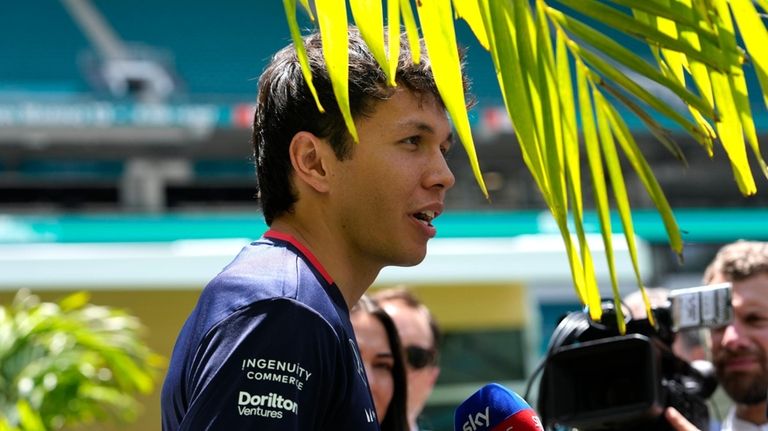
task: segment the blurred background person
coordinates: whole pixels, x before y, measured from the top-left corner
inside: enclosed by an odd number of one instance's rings
[[[738,241],[721,248],[705,272],[703,280],[706,284],[732,282],[733,321],[726,326],[711,330],[712,346],[712,355],[720,384],[734,403],[722,425],[722,431],[743,430],[768,430],[767,406],[766,397],[768,390],[768,359],[766,353],[768,349],[768,242]]]
[[[733,321],[726,326],[711,329],[711,352],[720,384],[734,404],[720,427],[720,431],[768,431],[768,359],[766,353],[768,349],[768,242],[737,241],[722,247],[705,271],[703,279],[704,284],[732,283],[732,293]],[[695,427],[675,410],[670,408],[665,414],[676,431],[696,431]]]
[[[395,324],[386,312],[367,296],[363,296],[352,309],[350,317],[367,377],[378,419],[382,431],[406,431],[408,428],[406,410],[406,397],[407,393],[405,364],[401,344]]]
[[[705,360],[707,356],[704,341],[700,329],[687,329],[676,332],[672,347],[674,354],[689,362],[696,360]],[[628,309],[633,320],[638,320],[647,318],[646,308],[641,293],[638,289],[624,297],[623,303]],[[669,293],[668,289],[660,287],[647,287],[645,290],[652,308],[668,307],[669,303],[668,299]]]
[[[408,389],[408,423],[410,431],[416,431],[420,429],[419,418],[431,394],[440,373],[440,369],[438,363],[441,332],[437,323],[427,307],[422,303],[404,286],[396,287],[375,292],[372,296],[378,303],[393,319],[403,345],[406,358],[406,362]]]

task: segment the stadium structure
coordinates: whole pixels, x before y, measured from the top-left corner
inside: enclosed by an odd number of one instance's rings
[[[0,8],[0,298],[7,303],[18,288],[27,287],[53,298],[77,289],[93,290],[95,301],[125,307],[140,316],[149,329],[149,344],[168,357],[174,338],[204,284],[249,240],[260,236],[265,226],[258,211],[250,134],[258,76],[274,52],[291,41],[281,1],[131,0],[41,0],[6,2]],[[578,306],[557,232],[517,147],[488,55],[474,40],[465,24],[458,23],[458,39],[467,49],[467,67],[477,104],[470,113],[480,164],[490,191],[490,203],[483,198],[459,144],[448,158],[457,180],[426,262],[413,269],[385,269],[375,287],[404,283],[412,285],[435,311],[447,330],[443,375],[429,407],[433,429],[449,429],[453,407],[481,384],[494,379],[519,388],[532,369],[559,315]],[[663,227],[637,177],[627,176],[640,243],[641,271],[646,284],[679,287],[696,284],[704,266],[721,244],[740,238],[768,239],[768,182],[758,177],[758,196],[741,197],[724,154],[718,148],[712,160],[695,142],[672,130],[688,161],[687,166],[674,159],[635,119],[627,119],[676,211],[686,243],[686,266],[680,266],[666,244]],[[158,395],[144,399],[145,415],[132,429],[157,429],[159,421]],[[634,278],[625,248],[616,246],[620,282],[625,293],[634,289]],[[762,143],[768,130],[768,116],[762,103],[754,103]],[[487,311],[482,320],[460,313],[457,303]],[[598,233],[595,214],[588,214],[587,228]],[[607,295],[610,288],[605,270],[597,269]],[[478,354],[474,358],[464,354],[468,345]],[[586,187],[586,205],[592,200]]]

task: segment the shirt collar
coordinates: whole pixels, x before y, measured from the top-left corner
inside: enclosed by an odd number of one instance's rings
[[[721,427],[721,431],[768,431],[768,423],[760,425],[755,424],[741,419],[736,416],[736,407],[732,406],[729,410],[728,414]]]
[[[313,253],[295,238],[291,235],[286,233],[277,231],[270,229],[262,235],[266,238],[274,239],[286,242],[290,244],[309,261],[311,265],[325,280],[330,285],[334,284],[333,279]]]

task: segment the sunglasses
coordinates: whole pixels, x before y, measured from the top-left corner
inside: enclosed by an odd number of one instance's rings
[[[405,347],[405,354],[407,363],[414,369],[420,369],[437,364],[437,352],[433,349],[426,349],[422,347],[410,345]]]

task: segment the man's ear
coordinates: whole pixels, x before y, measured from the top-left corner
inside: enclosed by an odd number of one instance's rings
[[[326,168],[327,162],[326,158],[334,154],[327,143],[310,132],[302,131],[296,134],[291,141],[289,148],[289,154],[292,166],[298,180],[312,188],[316,191],[322,193],[328,191],[328,173]]]

